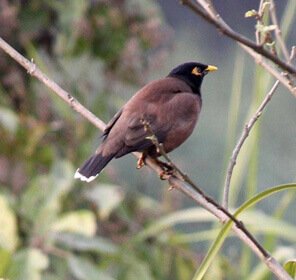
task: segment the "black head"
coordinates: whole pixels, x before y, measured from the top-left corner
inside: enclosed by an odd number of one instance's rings
[[[171,71],[168,76],[171,77],[175,77],[185,81],[191,88],[192,89],[194,93],[200,94],[200,89],[203,79],[203,78],[208,72],[215,71],[218,69],[216,66],[208,65],[203,64],[194,62],[188,62],[178,66]]]

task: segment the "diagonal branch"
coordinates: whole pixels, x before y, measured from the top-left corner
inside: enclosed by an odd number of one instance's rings
[[[187,183],[199,194],[210,204],[217,208],[227,216],[227,218],[233,221],[237,228],[241,229],[246,236],[250,239],[265,258],[269,258],[269,254],[245,227],[242,221],[240,221],[234,216],[223,206],[219,204],[211,197],[204,193],[202,189],[199,187],[179,168],[176,165],[170,158],[165,151],[162,144],[158,140],[153,131],[148,121],[144,120],[143,124],[144,124],[145,129],[149,134],[148,140],[149,138],[155,146],[158,152],[164,157],[168,164],[172,167],[173,171],[176,175],[179,178],[183,181]]]
[[[224,186],[223,201],[222,205],[227,209],[228,209],[229,196],[230,184],[232,176],[233,170],[236,164],[237,158],[241,149],[251,130],[255,123],[259,118],[270,100],[275,92],[280,82],[287,79],[283,78],[283,73],[278,76],[278,80],[274,84],[254,114],[249,121],[245,126],[239,139],[233,151],[227,168],[225,182]],[[281,43],[282,51],[287,59],[288,63],[291,63],[293,61],[295,54],[295,47],[292,47],[291,54],[286,53],[287,51],[286,45],[282,39],[280,30],[278,24],[277,18],[275,12],[275,8],[273,0],[272,0],[270,9],[271,17],[274,24],[277,25],[276,30],[277,38]],[[261,19],[264,12],[264,0],[261,0],[258,11],[259,15],[258,20],[261,24]],[[258,44],[260,41],[260,34],[257,29],[256,34],[256,40]],[[269,69],[271,73],[274,69],[269,65],[264,66]],[[260,60],[256,63],[260,64]]]
[[[278,19],[276,13],[275,5],[274,0],[270,0],[270,14],[273,25],[275,25],[275,32],[276,38],[280,46],[282,52],[286,61],[289,61],[289,52],[285,43],[283,39],[281,30],[279,26]]]
[[[241,149],[251,130],[254,125],[261,115],[264,109],[265,108],[275,92],[279,84],[279,83],[278,79],[274,84],[271,89],[267,94],[263,101],[249,121],[245,126],[240,138],[235,147],[232,153],[232,155],[228,165],[225,182],[224,188],[223,201],[223,205],[227,210],[228,206],[228,203],[230,184],[231,179],[233,171],[234,168],[236,164],[237,158]]]
[[[2,49],[15,60],[26,69],[29,74],[35,77],[49,88],[76,111],[83,116],[102,131],[106,124],[88,110],[71,95],[60,87],[39,70],[36,65],[25,58],[3,40],[0,37],[0,48]],[[197,191],[191,184],[171,175],[167,178],[170,185],[182,192],[189,197],[202,206],[215,216],[222,222],[227,222],[230,218],[225,212],[221,211],[221,206],[213,204],[213,202],[206,199],[206,197]],[[279,263],[263,249],[263,252],[261,249],[238,225],[234,224],[232,228],[233,230],[242,241],[251,248],[254,252],[279,279],[286,280],[291,280],[291,278]],[[150,168],[154,170],[156,173],[161,174],[163,170],[151,159],[147,159],[146,162]],[[133,154],[137,157],[141,156],[137,153]]]
[[[267,50],[261,45],[256,44],[256,43],[242,35],[236,32],[225,23],[217,13],[214,17],[206,11],[198,6],[198,5],[192,2],[192,0],[181,0],[181,3],[189,7],[193,11],[204,19],[208,22],[215,26],[221,33],[238,42],[252,49],[258,53],[272,61],[284,70],[293,75],[296,76],[296,68],[287,63],[283,61],[273,54]]]
[[[293,95],[296,97],[296,87],[292,85],[290,80],[286,78],[286,76],[279,72],[273,67],[267,61],[262,59],[262,56],[255,52],[254,50],[242,45],[241,47],[252,56],[257,64],[263,67],[273,76],[278,80],[279,80],[281,84],[287,88],[291,93]]]
[[[77,112],[83,116],[91,123],[102,130],[105,128],[105,123],[98,118],[80,103],[70,94],[64,90],[57,84],[48,77],[37,68],[36,64],[33,63],[33,60],[30,61],[24,57],[14,49],[8,44],[0,37],[0,47],[9,55],[27,70],[28,74],[35,77],[49,88],[54,92]]]

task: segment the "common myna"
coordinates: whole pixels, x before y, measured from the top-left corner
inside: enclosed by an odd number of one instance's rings
[[[103,139],[101,144],[96,151],[76,172],[74,177],[87,182],[92,181],[113,158],[119,158],[129,153],[137,151],[142,152],[144,156],[148,155],[155,159],[160,156],[155,146],[149,138],[149,132],[145,128],[143,122],[148,123],[150,129],[157,138],[159,143],[163,144],[164,151],[167,153],[173,150],[183,143],[191,134],[196,124],[202,105],[201,93],[200,89],[204,76],[209,72],[217,70],[217,67],[194,62],[189,62],[180,65],[173,69],[167,77],[150,82],[136,93],[114,116],[107,125],[103,133]]]

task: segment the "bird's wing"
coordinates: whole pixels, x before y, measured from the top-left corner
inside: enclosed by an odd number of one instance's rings
[[[112,118],[107,124],[103,132],[102,136],[104,140],[105,140],[112,128],[117,121],[120,117],[122,113],[123,109],[122,107]]]
[[[153,146],[152,140],[146,138],[152,134],[145,130],[142,120],[147,121],[153,133],[161,144],[165,142],[167,137],[174,139],[175,135],[171,136],[171,131],[177,129],[183,134],[183,128],[187,128],[187,122],[192,123],[187,119],[187,115],[191,117],[191,109],[194,97],[190,92],[190,87],[185,82],[172,78],[166,78],[151,83],[143,88],[131,99],[125,105],[122,111],[111,120],[106,129],[107,138],[101,148],[104,154],[115,154],[115,157],[120,157],[128,153],[135,151],[141,151]]]
[[[116,155],[116,157],[120,157],[128,153],[135,151],[139,151],[147,149],[154,145],[151,140],[146,137],[151,136],[151,131],[147,131],[144,127],[143,122],[144,119],[148,123],[153,133],[157,138],[159,142],[162,142],[164,139],[168,129],[165,126],[158,123],[157,118],[155,114],[150,114],[146,112],[144,117],[139,117],[141,116],[135,117],[130,119],[126,130],[125,131],[123,139],[124,144],[121,149]]]
[[[161,143],[164,139],[165,134],[169,126],[168,124],[161,123],[157,117],[156,113],[152,109],[149,113],[148,109],[145,113],[130,120],[125,136],[125,144],[130,147],[137,147],[139,148],[143,146],[143,143],[146,147],[147,143],[152,144],[151,140],[147,139],[148,135],[149,137],[153,133]],[[145,128],[144,121],[147,125]]]
[[[198,96],[188,92],[173,93],[169,92],[167,94],[163,94],[163,102],[150,103],[146,103],[142,110],[129,117],[127,128],[124,135],[124,139],[125,147],[123,152],[127,153],[133,151],[146,149],[154,145],[151,140],[146,137],[151,136],[151,132],[155,135],[160,143],[163,143],[165,148],[170,151],[177,147],[187,139],[191,133],[196,123],[201,106],[201,102]],[[146,131],[143,125],[143,119],[148,123],[151,130]],[[140,114],[139,112],[144,112]]]

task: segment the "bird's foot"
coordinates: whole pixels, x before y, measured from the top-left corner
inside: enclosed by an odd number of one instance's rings
[[[170,163],[161,161],[161,160],[156,159],[158,165],[160,166],[162,170],[159,174],[160,179],[163,180],[167,180],[170,176],[174,175],[175,170],[174,169],[172,165]]]
[[[158,159],[155,159],[156,163],[161,167],[161,169],[167,172],[171,172],[175,169],[174,168],[170,162],[164,162]]]
[[[167,171],[173,171],[174,169],[174,168],[170,162],[164,162],[159,160],[159,162],[158,160],[160,166]]]
[[[167,180],[170,176],[174,175],[174,170],[172,169],[170,170],[162,170],[159,174],[159,178],[162,180]]]
[[[145,161],[146,155],[143,153],[142,153],[139,159],[138,159],[136,168],[139,169],[141,169],[144,165],[145,167]]]

